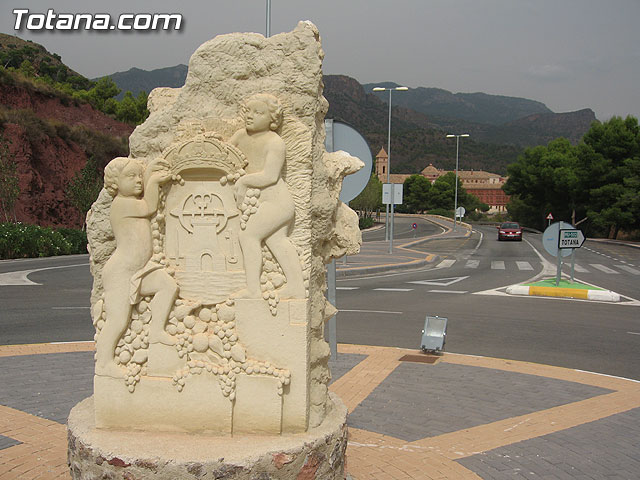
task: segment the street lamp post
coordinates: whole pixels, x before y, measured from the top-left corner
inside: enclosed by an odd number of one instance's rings
[[[271,35],[271,0],[267,0],[266,3],[266,36],[268,39]]]
[[[469,137],[469,134],[450,134],[445,136],[448,138],[456,137],[456,156],[455,179],[455,186],[454,209],[454,226],[453,230],[455,233],[457,224],[456,221],[457,208],[458,190],[458,173],[459,151],[459,137]]]
[[[401,86],[392,88],[378,87],[373,88],[374,93],[375,92],[389,91],[389,99],[388,103],[389,107],[388,112],[388,137],[387,160],[387,184],[390,184],[390,165],[391,153],[390,148],[391,126],[391,105],[392,107],[391,97],[392,91],[407,91],[409,87],[403,87]],[[393,244],[393,214],[394,210],[393,197],[393,190],[391,193],[391,203],[386,205],[386,223],[385,227],[386,239],[389,243],[389,253],[392,254]]]

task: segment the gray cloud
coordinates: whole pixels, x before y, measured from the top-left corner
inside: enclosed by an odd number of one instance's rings
[[[600,119],[615,114],[640,116],[640,97],[637,93],[637,80],[640,76],[640,59],[638,55],[640,4],[637,0],[517,0],[397,0],[392,3],[380,0],[272,0],[272,33],[292,30],[299,20],[312,20],[320,30],[326,55],[324,69],[326,73],[349,75],[364,83],[388,80],[411,86],[439,87],[458,92],[484,91],[488,93],[526,97],[543,102],[554,111],[569,111],[591,107]],[[191,0],[180,2],[165,0],[111,0],[107,2],[87,2],[83,0],[3,0],[0,6],[0,32],[13,33],[13,8],[25,7],[40,13],[52,8],[60,12],[157,13],[172,12],[184,14],[185,27],[178,33],[127,34],[121,33],[18,33],[22,38],[34,40],[60,55],[70,67],[91,78],[135,67],[150,69],[185,63],[200,44],[216,35],[238,31],[265,31],[266,0]]]

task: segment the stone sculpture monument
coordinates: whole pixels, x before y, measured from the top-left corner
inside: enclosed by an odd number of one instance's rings
[[[360,239],[356,215],[337,199],[343,177],[358,170],[363,163],[343,152],[325,152],[323,119],[329,105],[322,95],[322,52],[318,30],[309,22],[301,22],[294,31],[266,38],[258,34],[222,35],[202,45],[192,56],[185,87],[155,89],[149,96],[150,117],[130,137],[130,157],[113,159],[105,168],[104,188],[88,215],[87,226],[94,284],[91,301],[93,322],[96,328],[96,359],[93,396],[75,406],[69,417],[69,461],[73,479],[186,478],[296,478],[302,471],[324,479],[343,478],[347,409],[327,390],[329,348],[323,338],[324,323],[336,310],[325,300],[325,265],[333,258],[358,252]]]

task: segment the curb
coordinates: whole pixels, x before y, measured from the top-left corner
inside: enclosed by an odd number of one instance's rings
[[[612,302],[620,302],[620,294],[607,290],[591,290],[567,288],[541,287],[535,286],[514,285],[506,288],[506,293],[514,295],[523,295],[536,296],[555,297],[572,298]]]
[[[364,267],[354,267],[343,269],[336,269],[336,278],[341,278],[360,275],[366,275],[386,272],[391,271],[396,271],[409,270],[419,268],[435,262],[441,258],[437,255],[429,255],[423,259],[419,259],[414,261],[400,264],[392,264]]]

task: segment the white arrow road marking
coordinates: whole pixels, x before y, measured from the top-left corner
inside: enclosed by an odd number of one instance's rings
[[[640,271],[631,267],[627,265],[617,265],[617,267],[628,272],[633,274],[634,275],[640,275]]]
[[[407,283],[423,285],[444,286],[449,286],[453,284],[462,281],[470,276],[461,276],[459,277],[453,277],[437,279],[429,280],[415,281],[407,282]]]
[[[444,268],[448,268],[452,266],[456,261],[455,259],[446,259],[439,263],[435,268],[437,269]]]
[[[620,273],[607,267],[601,264],[590,264],[590,266],[599,270],[605,273],[610,274],[618,274]]]
[[[504,261],[491,261],[491,269],[501,270],[505,270],[505,265]]]
[[[87,262],[82,264],[77,264],[42,268],[38,269],[24,270],[4,273],[0,274],[0,286],[17,286],[38,285],[42,284],[31,281],[27,278],[30,273],[54,269],[69,268],[89,265]]]

